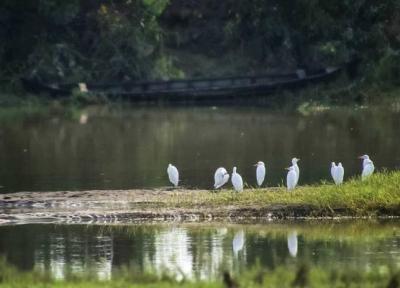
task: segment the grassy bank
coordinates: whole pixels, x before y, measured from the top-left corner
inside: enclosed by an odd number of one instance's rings
[[[399,287],[400,279],[400,274],[390,267],[384,266],[368,271],[360,271],[352,269],[343,269],[340,271],[328,268],[323,270],[319,268],[312,268],[305,264],[300,265],[297,267],[285,267],[281,266],[272,270],[268,270],[257,267],[250,268],[239,275],[231,274],[227,272],[221,272],[221,279],[207,280],[194,280],[184,279],[179,281],[172,275],[165,274],[161,276],[151,273],[146,273],[140,274],[130,271],[126,268],[115,271],[111,280],[98,280],[90,276],[89,273],[82,275],[71,275],[63,280],[56,280],[49,275],[35,271],[31,272],[22,272],[9,265],[6,261],[2,260],[0,264],[0,287],[4,288],[19,287],[39,288],[53,287],[65,288],[70,287],[95,288],[99,287],[122,288],[153,288],[186,287],[193,288],[202,287],[206,288],[261,287],[353,287]]]
[[[43,216],[46,221],[51,216],[54,221],[64,221],[72,215],[78,216],[79,223],[93,222],[99,214],[99,222],[106,218],[110,221],[128,222],[137,221],[223,221],[228,220],[241,222],[246,221],[289,218],[374,217],[400,217],[400,172],[395,171],[391,172],[386,171],[375,174],[365,181],[356,178],[346,181],[342,186],[336,186],[330,183],[323,183],[305,186],[301,186],[290,192],[284,187],[275,187],[260,189],[249,188],[240,193],[229,190],[220,191],[180,189],[176,190],[157,189],[111,190],[35,192],[24,192],[5,194],[0,195],[0,206],[11,209],[0,218],[7,222],[12,221],[40,221]],[[42,213],[47,210],[37,207],[50,207],[46,214]],[[68,207],[64,205],[67,201]]]
[[[342,211],[349,216],[372,216],[381,214],[385,214],[385,211],[400,211],[400,172],[384,172],[377,173],[365,181],[362,181],[358,178],[352,179],[339,186],[328,183],[297,187],[293,192],[288,192],[285,187],[258,189],[248,189],[241,193],[237,193],[231,190],[225,190],[214,193],[202,191],[185,195],[180,193],[173,195],[166,200],[166,206],[171,207],[196,208],[215,208],[225,206],[236,207],[251,207],[256,208],[273,206],[278,207],[283,206],[283,209],[291,209],[291,207],[306,207],[311,210],[308,216],[312,216],[314,212],[321,211],[334,216],[336,212]]]

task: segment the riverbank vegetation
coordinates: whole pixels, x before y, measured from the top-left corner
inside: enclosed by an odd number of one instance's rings
[[[229,272],[223,272],[220,279],[198,280],[183,279],[179,281],[172,275],[165,274],[161,276],[157,276],[157,274],[149,273],[138,275],[127,269],[121,269],[117,272],[111,281],[105,280],[97,280],[88,274],[82,275],[71,275],[63,280],[56,280],[49,275],[37,272],[21,272],[9,265],[3,260],[1,263],[0,275],[1,279],[0,286],[5,288],[18,287],[40,288],[50,287],[54,288],[79,287],[85,288],[98,287],[148,288],[157,287],[161,288],[174,287],[204,288],[275,287],[367,287],[387,287],[394,288],[399,287],[400,279],[400,274],[396,272],[395,268],[385,266],[375,267],[369,271],[361,271],[353,269],[346,269],[336,270],[329,268],[325,269],[317,268],[311,268],[307,264],[299,265],[299,267],[279,267],[272,270],[264,269],[257,267],[250,268],[239,276],[231,276]]]
[[[241,193],[237,193],[231,190],[225,190],[214,193],[203,191],[185,194],[181,193],[172,196],[167,199],[160,200],[160,202],[165,202],[165,207],[201,208],[199,209],[212,208],[219,208],[223,207],[240,208],[251,207],[256,210],[266,208],[281,207],[280,212],[284,216],[295,216],[295,215],[307,217],[318,216],[367,216],[388,215],[399,216],[400,206],[400,172],[384,172],[377,173],[366,180],[362,181],[358,178],[353,178],[339,186],[325,182],[318,184],[297,187],[294,191],[288,192],[285,187],[247,190]]]
[[[246,189],[240,193],[229,190],[218,191],[179,189],[174,191],[160,190],[115,190],[71,192],[64,191],[52,192],[25,192],[6,194],[2,195],[1,205],[15,208],[23,206],[31,211],[33,219],[39,219],[53,215],[54,219],[65,217],[69,215],[80,215],[81,221],[93,221],[92,215],[100,215],[117,219],[122,222],[143,221],[193,221],[197,222],[206,221],[224,221],[228,219],[235,222],[245,221],[250,222],[256,220],[314,218],[368,217],[372,218],[381,217],[388,218],[400,216],[400,172],[383,172],[375,174],[365,181],[354,178],[339,186],[329,183],[301,186],[290,192],[284,187],[277,187],[258,189]],[[63,216],[58,215],[57,210],[42,215],[43,210],[35,208],[37,203],[52,206],[67,200],[71,208],[62,211]],[[18,222],[18,208],[16,218],[11,213],[6,217],[6,221],[13,219]],[[76,211],[74,202],[81,208]],[[35,210],[42,213],[34,214]]]
[[[276,0],[264,1],[255,0],[244,2],[234,0],[218,2],[212,1],[152,0],[84,1],[78,0],[65,2],[56,0],[18,2],[10,0],[0,2],[0,22],[3,28],[0,33],[0,86],[12,87],[14,92],[19,86],[19,79],[23,76],[54,82],[72,82],[142,80],[262,74],[268,72],[280,72],[301,68],[312,69],[340,64],[354,60],[361,65],[352,65],[344,84],[336,86],[351,88],[357,85],[357,97],[366,97],[365,91],[386,89],[391,90],[399,86],[400,64],[400,21],[398,1],[360,1],[334,2],[305,0],[285,3]],[[375,97],[380,97],[379,93],[370,93]]]

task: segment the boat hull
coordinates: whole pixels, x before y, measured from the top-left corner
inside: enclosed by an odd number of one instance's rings
[[[298,89],[308,85],[330,80],[336,76],[343,69],[340,67],[334,67],[321,70],[307,76],[298,73],[280,74],[250,77],[238,77],[207,79],[177,80],[165,81],[137,82],[131,81],[116,83],[87,83],[85,86],[89,92],[95,95],[103,95],[112,99],[115,98],[133,101],[202,101],[231,100],[239,98],[244,98],[248,99],[257,96],[265,96],[279,90],[289,90]],[[23,78],[22,81],[26,90],[35,93],[46,93],[54,97],[67,97],[71,95],[74,89],[78,89],[79,83],[62,84],[54,83],[50,84],[31,79]]]

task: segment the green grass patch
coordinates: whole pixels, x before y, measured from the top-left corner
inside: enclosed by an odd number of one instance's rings
[[[232,190],[224,190],[214,193],[205,191],[189,193],[186,195],[182,193],[177,193],[168,198],[166,202],[169,206],[189,208],[230,206],[241,207],[261,207],[273,205],[305,205],[320,209],[332,210],[337,209],[345,209],[356,215],[371,215],[386,209],[392,211],[400,208],[400,172],[386,172],[377,173],[363,182],[358,178],[354,178],[339,186],[326,183],[311,185],[297,187],[294,191],[289,191],[284,187],[257,189],[247,189],[240,193],[237,193]]]

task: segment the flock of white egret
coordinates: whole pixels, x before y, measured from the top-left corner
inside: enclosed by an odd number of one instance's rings
[[[293,190],[297,185],[300,174],[300,170],[298,164],[297,164],[300,159],[294,157],[291,162],[293,164],[289,167],[284,169],[288,170],[286,181],[287,190]],[[216,189],[220,188],[229,181],[230,176],[224,167],[219,167],[214,174],[214,188]],[[363,155],[358,158],[363,159],[361,179],[364,180],[368,177],[373,174],[375,168],[373,162],[368,155]],[[336,162],[332,162],[331,167],[331,175],[335,184],[339,185],[343,183],[344,173],[344,168],[340,162],[336,166]],[[235,191],[239,192],[243,191],[243,180],[241,176],[237,171],[237,167],[234,167],[231,175],[231,181]],[[266,171],[264,162],[260,161],[253,166],[256,166],[256,177],[258,186],[261,187],[265,179]],[[169,181],[177,188],[179,181],[179,173],[177,168],[173,165],[169,163],[167,170]]]

